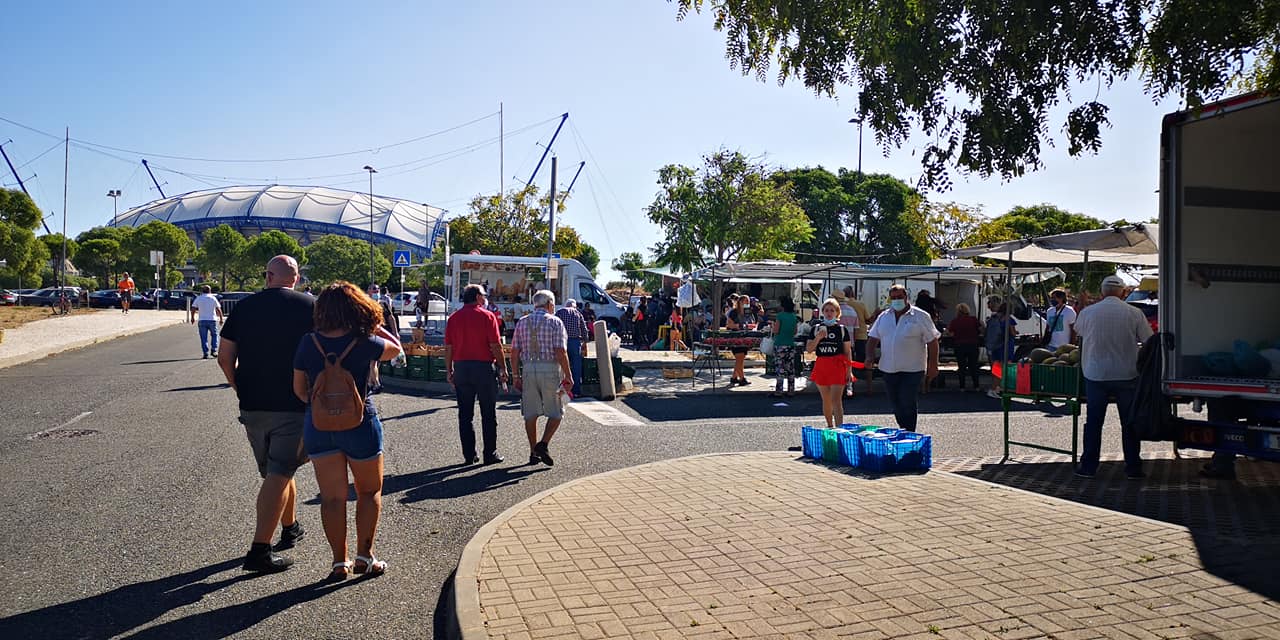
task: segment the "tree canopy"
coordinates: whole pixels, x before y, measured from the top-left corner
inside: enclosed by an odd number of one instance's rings
[[[857,87],[857,111],[885,148],[902,146],[916,126],[929,141],[922,150],[923,183],[947,188],[951,169],[1010,178],[1041,167],[1041,150],[1061,130],[1071,156],[1099,150],[1109,108],[1099,97],[1102,87],[1132,76],[1142,77],[1147,93],[1156,99],[1175,94],[1193,108],[1220,97],[1233,85],[1280,91],[1280,0],[1106,0],[1071,2],[975,2],[968,0],[905,2],[898,0],[810,0],[806,2],[775,2],[752,0],[674,0],[679,20],[708,6],[716,29],[726,34],[726,56],[731,67],[764,80],[772,74],[780,84],[794,78],[820,95],[834,96],[843,84]],[[1050,122],[1050,114],[1066,106],[1062,120]]]
[[[821,262],[835,260],[866,262],[896,262],[915,263],[927,261],[928,253],[921,224],[921,196],[916,190],[895,177],[885,174],[862,174],[842,169],[836,175],[821,167],[779,171],[772,175],[775,182],[791,184],[802,208],[811,220],[815,232],[811,239],[794,243],[791,248],[800,262]]]
[[[467,253],[475,249],[486,255],[501,255],[537,257],[545,254],[550,227],[546,215],[550,197],[540,195],[536,185],[505,193],[501,199],[497,194],[476,196],[470,203],[470,215],[450,221],[450,249],[455,253]],[[555,252],[583,263],[593,274],[597,273],[600,258],[597,250],[584,242],[574,227],[558,222],[556,226]],[[557,213],[565,209],[565,199],[558,198]]]
[[[624,252],[612,261],[611,268],[621,274],[630,289],[630,294],[634,295],[636,286],[644,277],[643,269],[647,266],[644,257],[640,252]]]
[[[770,178],[770,172],[761,164],[753,162],[741,153],[722,150],[704,157],[702,166],[697,169],[680,165],[668,165],[658,170],[659,192],[646,211],[649,219],[660,227],[665,235],[654,248],[657,261],[675,268],[689,270],[711,263],[744,259],[792,259],[788,249],[796,243],[811,240],[814,231],[809,219],[793,195],[790,183],[779,184]]]
[[[42,217],[40,210],[24,192],[0,188],[0,259],[5,261],[6,266],[0,269],[1,276],[39,285],[38,279],[50,256],[45,244],[38,241],[34,232]]]
[[[1007,213],[979,224],[969,236],[965,238],[959,246],[968,246],[980,244],[995,243],[1023,238],[1074,232],[1108,227],[1107,222],[1082,214],[1072,213],[1050,204],[1043,203],[1036,205],[1012,207]]]
[[[309,280],[317,284],[326,285],[338,280],[343,280],[363,286],[368,286],[369,272],[370,245],[367,241],[331,234],[320,237],[309,245],[307,253],[309,257],[306,274]],[[379,252],[375,252],[375,282],[385,283],[392,273],[391,261]]]
[[[202,269],[220,272],[219,285],[226,291],[228,273],[240,259],[248,243],[241,233],[227,224],[221,224],[204,232],[201,250],[203,254],[202,259],[198,261]]]

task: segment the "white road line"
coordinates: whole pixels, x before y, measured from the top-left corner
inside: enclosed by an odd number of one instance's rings
[[[567,405],[593,421],[606,426],[641,426],[645,424],[604,402],[592,400],[578,400]]]
[[[84,412],[62,424],[56,427],[45,430],[28,436],[29,439],[36,439],[58,430],[71,426],[84,418],[92,414],[91,410],[88,412]]]

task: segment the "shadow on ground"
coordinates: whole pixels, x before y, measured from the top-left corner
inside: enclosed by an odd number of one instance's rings
[[[360,580],[350,580],[340,584],[316,583],[263,597],[253,601],[194,614],[136,632],[132,632],[174,610],[200,602],[205,597],[234,584],[261,575],[240,571],[242,559],[237,558],[160,579],[129,584],[97,595],[0,619],[0,637],[11,638],[77,639],[89,637],[114,637],[127,634],[131,638],[174,638],[203,639],[223,638],[248,629],[259,622],[300,603],[316,599]]]
[[[977,469],[955,471],[961,475],[1102,508],[1187,527],[1194,539],[1205,570],[1274,600],[1280,600],[1280,494],[1280,465],[1263,461],[1242,460],[1237,464],[1237,481],[1202,479],[1197,472],[1206,459],[1195,459],[1148,460],[1144,465],[1148,477],[1142,481],[1126,481],[1121,462],[1104,462],[1093,480],[1074,477],[1071,462],[984,464]]]
[[[463,497],[517,484],[530,475],[548,470],[547,466],[530,464],[511,466],[513,461],[509,459],[500,465],[475,465],[459,463],[408,474],[384,476],[383,493],[384,499],[401,493],[401,504],[410,504],[426,500],[439,500]],[[353,502],[357,499],[354,484],[348,484],[348,501]],[[310,505],[320,505],[320,496],[316,495],[304,503]]]
[[[781,417],[809,418],[822,415],[821,399],[816,392],[800,393],[793,397],[776,398],[763,391],[736,391],[725,395],[683,397],[678,394],[656,395],[635,393],[622,397],[620,401],[641,416],[653,422],[732,418]],[[983,393],[964,393],[952,390],[936,390],[919,398],[919,409],[922,414],[943,414],[988,412],[1001,410],[999,400],[988,397]],[[857,397],[844,399],[846,415],[893,414],[886,394],[878,389],[868,396],[860,385]],[[1048,417],[1070,420],[1069,411],[1064,407],[1045,402],[1037,404],[1013,403],[1010,413],[1033,412]]]

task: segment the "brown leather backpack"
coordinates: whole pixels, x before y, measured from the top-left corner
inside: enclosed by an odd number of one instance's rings
[[[353,377],[349,371],[342,366],[342,361],[355,346],[358,338],[353,338],[351,342],[340,355],[325,352],[314,333],[311,338],[324,359],[324,368],[317,376],[312,385],[310,396],[313,425],[320,431],[343,431],[353,429],[363,423],[364,411],[364,401]]]

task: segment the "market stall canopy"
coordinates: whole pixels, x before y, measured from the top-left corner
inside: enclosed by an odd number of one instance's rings
[[[828,280],[844,281],[874,279],[891,279],[896,280],[921,279],[981,281],[985,277],[1007,277],[1011,270],[1003,267],[985,267],[839,263],[822,263],[800,264],[776,261],[722,263],[698,270],[690,275],[695,280],[725,280],[734,282],[753,281],[791,281],[818,282]],[[1020,267],[1012,270],[1012,275],[1033,282],[1063,275],[1060,270],[1037,267]]]
[[[1158,224],[1137,224],[1112,228],[1092,230],[1002,242],[955,249],[948,253],[959,258],[979,257],[1006,261],[1046,264],[1065,264],[1085,261],[1158,266]]]

